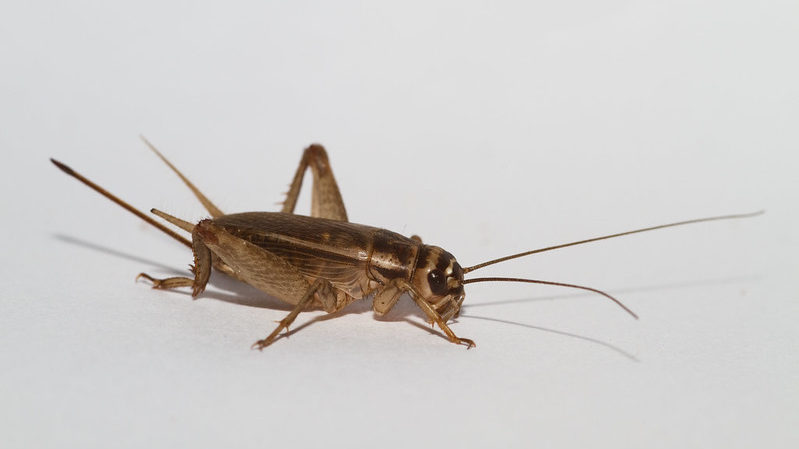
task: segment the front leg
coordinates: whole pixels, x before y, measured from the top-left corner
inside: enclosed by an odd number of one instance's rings
[[[450,329],[446,323],[446,319],[441,316],[428,302],[424,301],[408,282],[400,279],[394,279],[388,283],[379,291],[375,295],[373,303],[373,308],[378,315],[382,315],[388,312],[396,303],[403,293],[408,292],[416,303],[433,323],[437,324],[447,336],[451,342],[465,345],[469,348],[476,346],[473,340],[457,337],[454,332]]]
[[[336,181],[333,175],[326,151],[321,145],[315,144],[305,149],[304,153],[291,184],[281,211],[285,213],[294,213],[295,208],[304,177],[306,169],[310,167],[313,174],[312,199],[311,216],[344,221],[348,221],[345,207]]]
[[[442,329],[452,343],[466,345],[468,349],[476,346],[473,340],[464,338],[457,337],[453,331],[448,326],[439,314],[433,309],[431,305],[422,299],[412,294],[411,296],[417,304],[426,314],[430,319]]]
[[[466,345],[468,349],[476,346],[473,340],[464,338],[457,337],[453,331],[448,326],[440,315],[435,311],[431,305],[416,295],[410,294],[416,303],[434,323],[438,325],[447,336],[452,343]]]
[[[318,278],[306,291],[304,295],[294,308],[285,318],[278,322],[278,326],[264,339],[256,341],[250,348],[261,350],[273,343],[278,337],[284,328],[288,332],[289,327],[300,313],[305,310],[308,306],[312,304],[315,294],[325,286],[329,287],[329,282]]]
[[[387,313],[393,308],[401,296],[406,290],[406,282],[400,279],[394,279],[375,292],[373,300],[373,311],[379,316],[385,315]]]

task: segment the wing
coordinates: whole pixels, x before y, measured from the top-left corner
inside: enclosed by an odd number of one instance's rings
[[[228,215],[218,218],[213,221],[235,236],[248,241],[263,248],[280,257],[310,278],[323,278],[329,280],[336,287],[346,291],[356,298],[361,298],[374,288],[367,272],[369,259],[373,246],[373,237],[378,231],[387,232],[378,228],[352,223],[290,214],[266,212],[250,212]],[[397,234],[400,239],[408,239]]]

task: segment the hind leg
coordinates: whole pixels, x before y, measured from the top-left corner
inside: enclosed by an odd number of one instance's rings
[[[305,150],[288,192],[281,211],[285,213],[294,213],[295,208],[306,170],[310,167],[313,177],[311,216],[344,221],[348,221],[345,207],[336,181],[333,175],[326,151],[321,145],[314,144],[305,149]]]
[[[194,256],[194,262],[193,271],[195,276],[193,279],[186,277],[175,277],[160,279],[156,279],[145,273],[140,273],[136,278],[143,277],[151,281],[154,289],[170,289],[182,287],[192,287],[192,297],[195,298],[204,290],[209,280],[212,266],[212,255],[195,228],[195,230],[192,234],[192,248]]]

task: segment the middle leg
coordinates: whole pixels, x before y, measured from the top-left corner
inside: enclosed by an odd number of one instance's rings
[[[336,289],[327,279],[319,278],[310,280],[295,267],[279,256],[251,242],[235,236],[212,220],[203,220],[195,226],[195,230],[213,254],[234,270],[239,278],[248,284],[296,307],[286,316],[268,337],[255,343],[252,348],[262,349],[277,339],[283,329],[287,329],[300,313],[315,305],[320,306],[328,313],[338,311],[349,303],[349,297],[341,291]]]
[[[275,341],[278,337],[284,328],[288,333],[289,327],[300,313],[308,308],[312,304],[315,294],[327,286],[329,288],[329,282],[322,279],[318,279],[313,282],[304,295],[295,307],[285,318],[278,322],[278,326],[265,338],[257,341],[250,348],[261,350]]]

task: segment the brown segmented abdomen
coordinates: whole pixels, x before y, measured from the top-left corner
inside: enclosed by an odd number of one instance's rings
[[[337,288],[346,292],[356,300],[367,295],[378,285],[393,277],[402,276],[409,279],[418,251],[419,243],[399,234],[379,228],[347,222],[290,214],[266,212],[249,212],[222,216],[212,221],[235,236],[248,241],[280,257],[297,269],[311,280],[321,278],[328,280]]]

